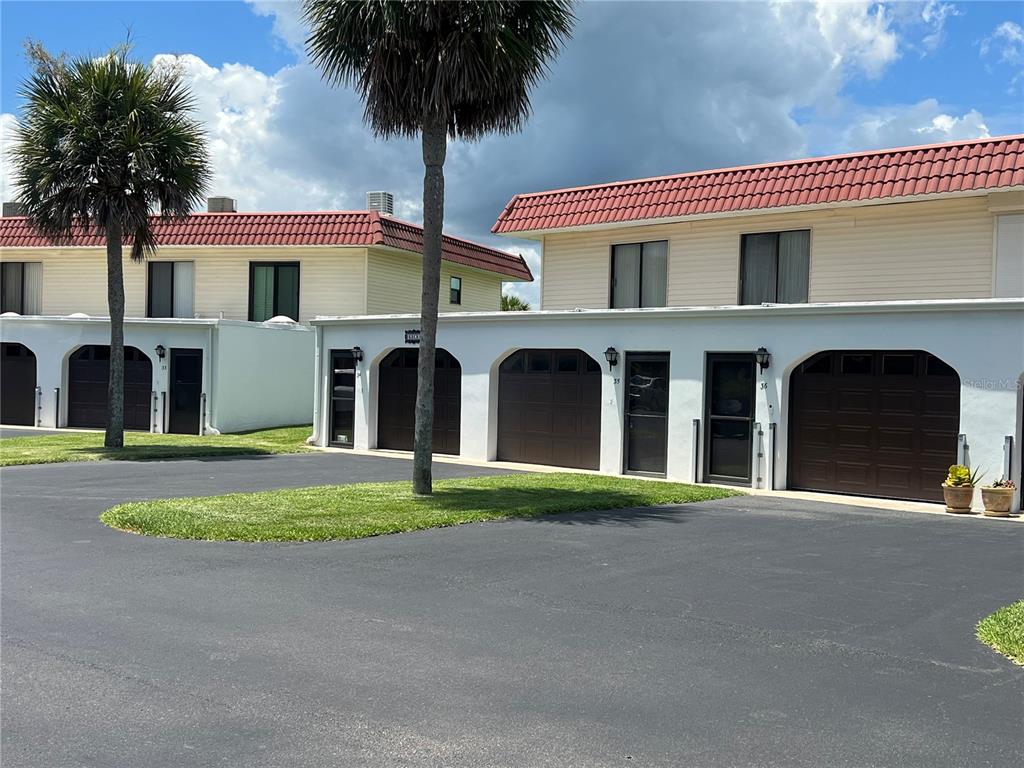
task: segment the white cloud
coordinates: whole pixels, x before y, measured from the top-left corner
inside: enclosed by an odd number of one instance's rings
[[[302,20],[300,3],[286,0],[245,0],[252,8],[253,12],[260,16],[273,17],[273,33],[291,50],[299,54],[303,54],[307,35]]]
[[[820,2],[812,5],[820,31],[833,53],[835,64],[854,67],[861,70],[871,77],[878,77],[886,67],[898,57],[898,35],[888,11],[884,5],[868,2]]]
[[[12,201],[16,196],[16,189],[14,185],[14,172],[8,153],[12,143],[15,129],[17,125],[17,118],[12,114],[4,113],[0,115],[0,201]]]
[[[1010,68],[1010,78],[1007,88],[1007,93],[1013,96],[1019,95],[1019,85],[1024,77],[1024,28],[1015,22],[1007,20],[1003,22],[996,27],[990,35],[980,41],[979,46],[980,53],[983,58],[990,58],[994,57],[999,64]]]
[[[539,309],[540,305],[541,276],[541,254],[539,245],[507,246],[499,246],[505,252],[522,256],[536,279],[531,283],[508,282],[503,285],[503,293],[514,295],[529,303],[532,309]]]
[[[923,144],[989,136],[989,130],[982,115],[974,109],[959,116],[948,114],[935,99],[927,99],[911,105],[897,106],[874,110],[860,115],[843,133],[844,149],[854,150]]]
[[[1020,62],[1024,56],[1024,28],[1012,21],[1004,21],[993,30],[992,34],[982,40],[980,44],[981,55],[986,56],[997,52],[999,60],[1011,64]]]

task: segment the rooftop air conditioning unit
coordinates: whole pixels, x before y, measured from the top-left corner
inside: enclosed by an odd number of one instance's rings
[[[213,213],[233,213],[237,211],[236,202],[234,198],[223,196],[208,197],[208,212]]]
[[[394,214],[394,197],[392,193],[384,191],[372,191],[366,193],[366,202],[368,210],[381,212],[379,213],[390,216]]]

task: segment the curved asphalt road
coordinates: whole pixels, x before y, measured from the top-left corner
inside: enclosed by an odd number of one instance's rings
[[[2,518],[3,761],[6,766],[704,766],[1018,766],[1023,759],[1024,668],[1015,667],[972,639],[977,618],[1021,596],[1024,526],[755,497],[696,505],[474,525],[350,542],[255,545],[149,539],[108,530],[95,519],[106,506],[125,499],[405,477],[410,464],[387,458],[321,454],[223,460],[12,467],[0,473]],[[438,475],[485,474],[485,470],[438,464]]]

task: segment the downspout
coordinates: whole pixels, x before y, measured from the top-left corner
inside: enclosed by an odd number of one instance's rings
[[[213,400],[212,396],[215,392],[216,384],[216,345],[218,338],[219,322],[210,326],[208,331],[209,367],[209,373],[210,391],[206,393],[206,404],[204,409],[205,433],[218,436],[221,432],[213,426],[213,410],[217,401]]]
[[[321,351],[322,347],[323,330],[322,326],[314,326],[314,390],[312,434],[307,438],[306,443],[312,446],[319,446],[322,432],[321,425],[321,402],[323,398]]]

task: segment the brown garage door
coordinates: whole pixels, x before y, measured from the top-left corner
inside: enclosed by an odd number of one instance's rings
[[[102,428],[106,427],[109,366],[109,345],[89,345],[76,350],[69,359],[68,425],[73,427]],[[124,424],[126,429],[149,430],[151,418],[152,365],[148,357],[135,347],[126,346],[124,372]]]
[[[499,399],[497,455],[499,460],[591,469],[599,469],[601,377],[599,364],[580,350],[519,350],[501,363],[499,374]]]
[[[959,414],[960,380],[955,371],[941,360],[923,351],[830,351],[817,354],[800,365],[791,377],[790,415],[789,484],[791,488],[938,502],[943,498],[940,486],[950,465],[956,461]]]
[[[415,418],[415,404],[417,381],[418,348],[396,349],[380,362],[378,392],[378,447],[397,450],[413,450]],[[448,351],[438,348],[435,360],[433,450],[438,453],[458,455],[460,451],[461,365]]]
[[[20,343],[3,343],[0,347],[0,424],[35,426],[36,410],[36,357],[32,351]]]

